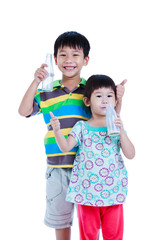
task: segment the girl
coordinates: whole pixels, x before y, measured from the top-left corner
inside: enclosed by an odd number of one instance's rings
[[[108,136],[106,122],[106,104],[114,104],[116,107],[116,86],[112,79],[104,75],[93,75],[88,79],[85,90],[84,99],[83,99],[86,106],[90,108],[93,117],[87,121],[81,121],[77,122],[69,134],[68,138],[65,139],[60,129],[60,125],[59,120],[50,113],[51,117],[51,122],[58,145],[62,152],[69,152],[74,146],[78,146],[77,154],[75,159],[71,178],[66,200],[78,204],[78,214],[80,234],[80,240],[97,240],[99,230],[101,225],[102,230],[103,240],[123,240],[123,203],[126,201],[128,180],[127,175],[127,171],[120,153],[120,146],[126,158],[131,159],[135,156],[135,149],[124,130],[122,122],[118,113],[115,123],[120,129],[120,135],[113,137]]]

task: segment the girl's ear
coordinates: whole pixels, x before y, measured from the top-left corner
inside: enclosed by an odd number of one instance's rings
[[[88,107],[90,106],[90,102],[88,98],[86,97],[84,97],[83,100],[85,105]]]

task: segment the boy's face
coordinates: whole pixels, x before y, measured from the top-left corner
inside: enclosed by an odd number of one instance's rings
[[[116,103],[116,100],[114,90],[113,92],[112,88],[108,88],[102,87],[97,89],[92,92],[90,100],[87,101],[87,97],[86,99],[84,98],[85,105],[90,107],[93,116],[94,115],[101,116],[105,116],[106,114],[106,104],[113,104],[115,107]]]
[[[69,46],[64,46],[63,48],[61,47],[59,48],[57,53],[57,57],[55,57],[55,62],[58,67],[64,76],[71,78],[76,76],[80,76],[80,72],[82,68],[82,67],[87,65],[89,60],[89,57],[84,57],[83,49],[76,48],[76,49],[68,47]]]

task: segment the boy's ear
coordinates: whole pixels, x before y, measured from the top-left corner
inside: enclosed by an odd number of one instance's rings
[[[89,61],[89,56],[88,56],[84,58],[84,66],[87,66]]]
[[[85,105],[88,107],[90,106],[90,102],[88,98],[86,97],[84,97],[83,100]]]
[[[54,55],[55,64],[57,65],[57,59]]]

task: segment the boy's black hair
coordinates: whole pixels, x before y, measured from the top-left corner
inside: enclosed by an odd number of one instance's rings
[[[115,95],[116,98],[116,86],[113,80],[109,77],[105,75],[93,75],[87,80],[84,94],[84,97],[87,97],[89,101],[91,96],[91,95],[95,89],[106,87],[104,88],[110,88],[114,91]]]
[[[89,41],[88,41],[86,37],[79,33],[74,31],[70,31],[62,34],[56,39],[54,46],[54,56],[57,57],[57,53],[59,48],[62,47],[67,46],[71,47],[75,49],[77,46],[79,49],[83,48],[84,58],[88,56],[89,55],[90,47]]]

